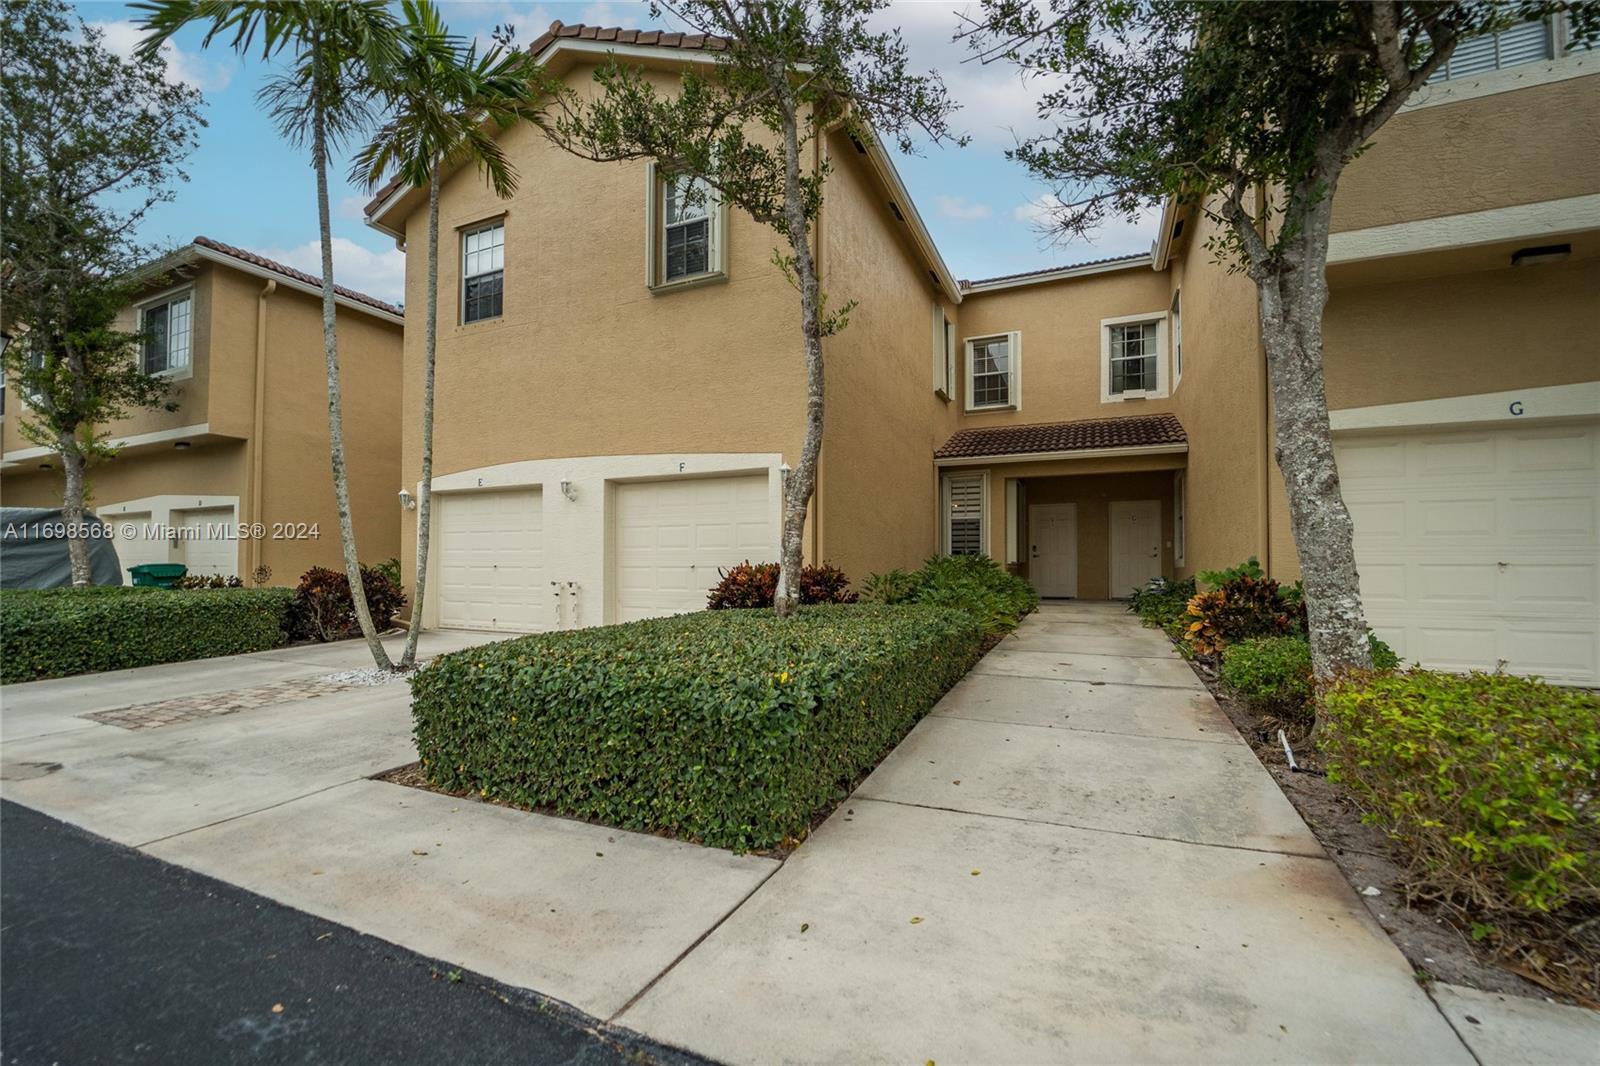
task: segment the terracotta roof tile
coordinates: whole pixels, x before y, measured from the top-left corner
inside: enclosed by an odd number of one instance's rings
[[[300,282],[321,288],[321,281],[319,277],[237,247],[202,236],[196,236],[192,244],[203,247]],[[399,307],[363,293],[335,284],[335,292],[348,299],[390,314],[403,317],[403,310]]]
[[[935,453],[935,459],[947,459],[1183,444],[1187,443],[1186,433],[1177,418],[1169,413],[1103,419],[968,429],[955,433]]]

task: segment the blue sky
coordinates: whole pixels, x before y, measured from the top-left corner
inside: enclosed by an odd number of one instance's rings
[[[918,156],[895,156],[896,164],[949,266],[958,277],[979,278],[1149,249],[1155,218],[1107,226],[1093,241],[1055,247],[1037,232],[1035,203],[1050,193],[1003,156],[1016,137],[1039,129],[1032,105],[1042,87],[1022,81],[1012,67],[964,62],[964,47],[949,41],[964,5],[941,0],[901,0],[880,17],[903,30],[916,68],[939,70],[962,108],[953,124],[973,137],[965,149],[928,147]],[[193,84],[204,93],[206,128],[199,148],[185,165],[190,181],[177,186],[177,199],[152,213],[143,235],[152,242],[183,243],[200,233],[317,272],[318,264],[314,179],[306,153],[284,142],[256,105],[255,93],[268,74],[260,60],[242,61],[221,48],[201,50],[198,31],[184,31],[167,50],[170,76]],[[342,160],[332,196],[337,281],[396,302],[400,300],[404,261],[390,240],[365,226],[360,215],[366,191],[343,182]],[[524,43],[542,33],[553,20],[639,27],[649,20],[644,3],[445,2],[442,6],[454,32],[486,36],[496,24],[513,24]],[[129,51],[139,38],[130,9],[118,2],[82,2],[77,5],[85,19],[100,26],[113,49]]]

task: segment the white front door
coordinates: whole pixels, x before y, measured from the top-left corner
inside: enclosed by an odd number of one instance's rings
[[[189,575],[234,577],[238,572],[238,539],[233,535],[234,512],[233,507],[172,511],[171,523],[179,532],[173,561],[185,564]]]
[[[553,594],[544,576],[541,491],[533,487],[508,490],[442,494],[435,497],[434,542],[432,549],[437,559],[439,624],[446,628],[530,632],[547,628]]]
[[[719,581],[719,570],[748,560],[755,563],[776,561],[778,551],[770,501],[768,474],[653,481],[616,484],[613,498],[615,549],[613,578],[615,623],[705,609],[710,589]]]
[[[1336,448],[1343,495],[1352,516],[1363,605],[1372,628],[1406,660],[1444,670],[1495,669],[1591,686],[1600,680],[1600,428],[1589,424],[1487,426],[1467,429],[1412,430],[1340,439]]]
[[[1036,589],[1042,597],[1073,597],[1077,595],[1077,509],[1074,503],[1031,505],[1028,510],[1029,556],[1029,574]]]
[[[1115,501],[1109,504],[1110,544],[1110,596],[1123,599],[1155,577],[1161,576],[1161,505],[1159,500]]]

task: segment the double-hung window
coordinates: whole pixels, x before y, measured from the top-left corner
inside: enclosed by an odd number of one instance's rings
[[[1183,371],[1183,354],[1181,324],[1180,293],[1175,292],[1170,311],[1171,334],[1173,351],[1173,391],[1177,390]]]
[[[968,339],[966,343],[967,370],[966,411],[991,409],[1021,409],[1020,387],[1021,337],[1017,331],[993,336]]]
[[[504,221],[499,221],[463,232],[463,262],[462,323],[471,323],[499,317],[503,314],[504,246]]]
[[[1164,397],[1168,391],[1168,369],[1166,365],[1166,328],[1169,311],[1102,320],[1102,402],[1113,402],[1134,398]]]
[[[648,222],[650,227],[646,280],[649,288],[664,288],[725,276],[724,236],[726,213],[714,190],[706,182],[691,177],[668,175],[652,164],[649,170]]]
[[[193,297],[190,291],[150,304],[140,308],[140,332],[142,336],[141,367],[145,374],[181,376],[188,373],[191,366],[192,318]]]
[[[982,473],[948,475],[945,480],[945,550],[948,555],[984,555],[984,509],[986,493],[986,476]]]
[[[943,307],[936,304],[933,311],[932,353],[933,357],[933,387],[936,394],[946,400],[954,399],[955,390],[955,325],[949,320]]]

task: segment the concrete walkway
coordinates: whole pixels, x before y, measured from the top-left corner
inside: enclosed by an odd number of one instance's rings
[[[317,676],[363,665],[365,649],[347,644],[9,687],[0,692],[4,733],[0,794],[111,838],[426,955],[559,999],[600,1020],[728,1062],[1454,1062],[1595,1061],[1600,1028],[1591,1012],[1440,988],[1432,1000],[1211,698],[1160,635],[1140,628],[1119,604],[1047,605],[984,659],[785,864],[418,791],[368,778],[414,758],[406,686],[393,684],[134,731],[81,718],[85,712]],[[426,653],[494,638],[431,634]]]

